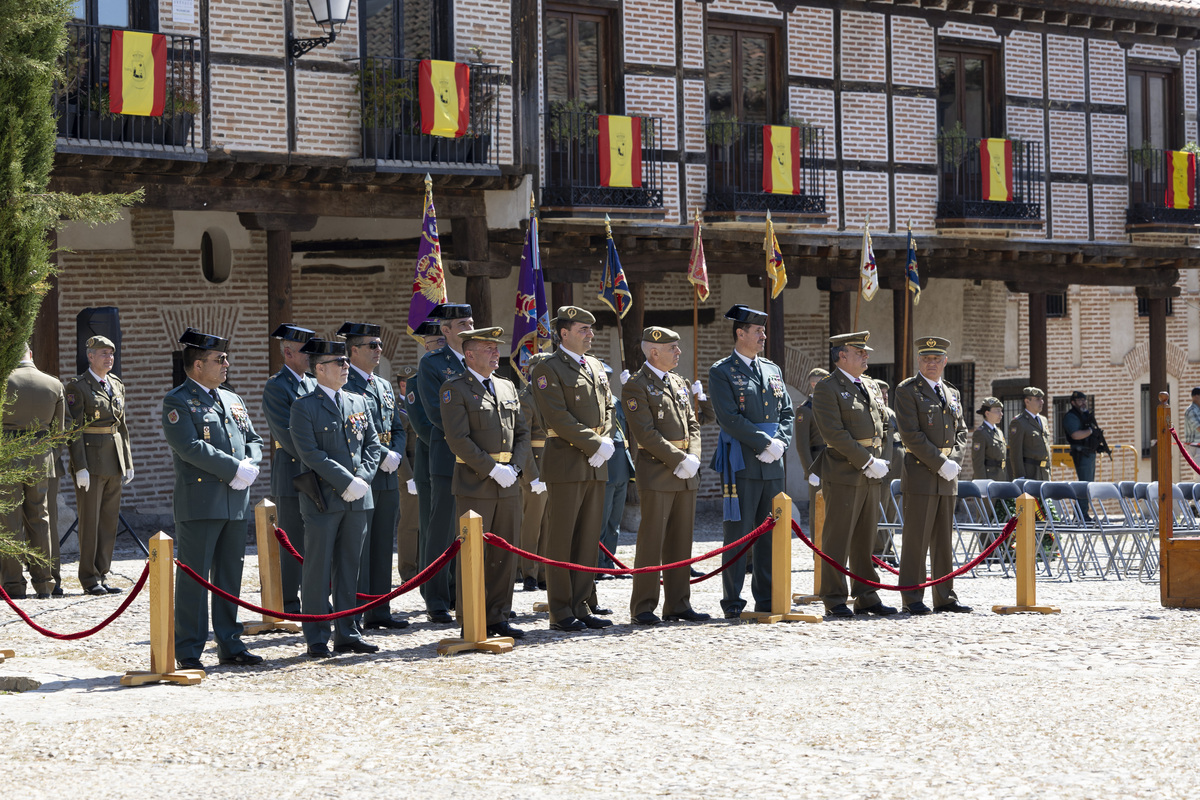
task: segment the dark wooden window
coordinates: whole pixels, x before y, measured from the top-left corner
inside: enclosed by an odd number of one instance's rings
[[[547,3],[544,20],[544,63],[546,86],[546,101],[551,108],[571,102],[576,112],[611,113],[619,111],[613,89],[613,14],[603,9],[589,8]]]
[[[777,96],[779,81],[777,30],[763,27],[739,26],[710,23],[707,29],[705,49],[707,81],[707,107],[710,117],[718,113],[734,117],[744,123],[771,124],[783,121],[778,117],[782,104]]]
[[[1132,65],[1127,69],[1128,145],[1131,149],[1138,149],[1147,144],[1153,149],[1171,149],[1179,146],[1176,121],[1176,91],[1177,71],[1173,68],[1144,65]]]
[[[1003,116],[999,104],[1000,94],[998,80],[998,51],[992,48],[939,42],[937,63],[938,95],[938,124],[940,132],[945,133],[954,129],[956,123],[961,123],[968,138],[981,138],[1000,135],[1003,131]]]
[[[1046,312],[1047,318],[1062,318],[1067,316],[1067,298],[1066,293],[1049,293],[1045,294]]]
[[[361,21],[360,27],[361,50],[364,57],[375,57],[417,59],[434,58],[448,59],[453,58],[452,26],[445,24],[445,20],[453,20],[453,0],[360,0],[359,12]]]
[[[158,9],[156,0],[74,0],[72,7],[72,15],[74,20],[88,24],[114,28],[154,31],[158,31]]]
[[[1150,300],[1145,298],[1137,298],[1137,311],[1138,317],[1150,317]],[[1168,297],[1166,300],[1166,316],[1173,316],[1173,298]]]

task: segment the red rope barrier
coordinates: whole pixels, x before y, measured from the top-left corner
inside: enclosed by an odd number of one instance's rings
[[[277,526],[274,529],[276,537],[281,547],[287,552],[301,565],[304,563],[304,557],[295,549],[285,531]]]
[[[285,620],[301,622],[316,622],[329,621],[348,616],[359,614],[393,599],[418,587],[429,580],[448,563],[453,559],[462,546],[461,540],[455,539],[443,554],[424,570],[386,595],[379,596],[365,604],[351,609],[324,615],[298,614],[268,609],[248,602],[217,587],[202,577],[187,565],[176,559],[175,563],[183,572],[210,592],[249,611]]]
[[[620,569],[629,569],[626,564],[623,563],[600,541],[599,546],[602,552]]]
[[[68,634],[58,633],[45,628],[34,622],[28,614],[17,606],[17,605],[0,586],[0,595],[27,625],[44,636],[60,640],[76,640],[85,638],[95,634],[106,627],[125,612],[146,584],[149,572],[149,562],[147,562],[140,577],[115,612],[95,626],[87,630]]]
[[[872,588],[899,591],[911,591],[927,588],[953,579],[973,569],[981,563],[1011,535],[1016,526],[1018,518],[1013,516],[1006,524],[997,539],[990,544],[974,559],[947,575],[914,586],[897,586],[882,584],[862,578],[854,574],[819,549],[804,534],[794,519],[792,525],[795,535],[827,563],[846,576]]]
[[[1200,466],[1192,458],[1181,441],[1174,427],[1171,427],[1170,430],[1173,438],[1185,460],[1194,471],[1198,474],[1200,474]]]
[[[754,542],[750,542],[730,560],[725,562],[715,570],[696,577],[689,580],[689,584],[693,585],[709,579],[723,572],[744,555],[752,546]],[[616,558],[603,543],[600,543],[601,550],[621,569],[629,569],[626,565]]]
[[[873,555],[872,560],[875,565],[884,569],[892,574],[897,575],[899,574],[899,570],[881,559]]]

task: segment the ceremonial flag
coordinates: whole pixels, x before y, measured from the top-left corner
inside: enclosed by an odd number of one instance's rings
[[[619,258],[612,235],[609,219],[606,214],[607,253],[605,265],[601,281],[601,290],[597,298],[610,307],[619,318],[623,318],[628,312],[631,307],[631,294]]]
[[[980,148],[982,183],[982,199],[986,201],[1013,201],[1013,156],[1011,140],[1000,138],[980,139]]]
[[[421,114],[422,133],[447,138],[459,138],[466,133],[469,121],[469,80],[470,70],[469,65],[446,61],[424,59],[419,64],[419,102]]]
[[[860,290],[862,298],[868,301],[872,300],[879,287],[877,268],[869,231],[869,217],[864,226],[860,272]]]
[[[1167,151],[1165,155],[1167,160],[1167,177],[1165,197],[1165,204],[1168,208],[1187,209],[1195,208],[1195,191],[1196,161],[1195,154],[1183,151]]]
[[[703,246],[699,214],[697,213],[694,224],[692,250],[690,255],[687,279],[694,286],[697,297],[702,302],[706,300],[710,293],[706,261]]]
[[[911,222],[908,227],[908,248],[906,268],[908,290],[913,293],[913,304],[916,305],[919,301],[921,291],[919,280],[917,258],[915,248],[915,241],[911,229]]]
[[[529,379],[528,360],[532,355],[549,349],[551,345],[549,315],[545,295],[544,279],[540,263],[537,223],[537,218],[531,207],[528,230],[521,259],[517,290],[510,360],[514,369],[527,383]]]
[[[447,301],[446,289],[437,228],[436,214],[432,194],[432,183],[427,175],[421,238],[419,246],[406,332],[420,340],[414,332],[429,316],[434,307]]]
[[[770,193],[800,195],[802,183],[800,176],[800,127],[763,125],[763,192]]]
[[[602,115],[598,117],[599,137],[600,182],[604,187],[642,187],[641,142],[641,121],[640,117]]]
[[[109,74],[109,110],[115,114],[147,116],[163,116],[166,91],[166,39],[165,35],[119,30],[111,30]]]
[[[766,219],[766,228],[763,248],[766,256],[766,271],[772,282],[771,291],[771,299],[775,299],[782,291],[786,285],[787,279],[783,257],[778,244],[769,210]]]

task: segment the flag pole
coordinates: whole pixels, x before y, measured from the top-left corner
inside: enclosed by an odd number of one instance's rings
[[[625,361],[623,331],[620,313],[614,310],[616,321],[619,361],[621,371],[625,371]],[[606,212],[605,221],[606,238],[612,239],[611,225],[611,221],[609,216]],[[606,246],[606,253],[605,257],[607,262],[607,248]]]
[[[902,283],[905,294],[903,308],[904,313],[903,326],[905,341],[897,345],[903,348],[897,352],[902,353],[901,366],[902,372],[898,379],[902,380],[907,377],[912,370],[910,369],[911,363],[911,344],[914,338],[911,326],[911,313],[912,293],[909,287],[908,267],[906,262],[904,277]],[[908,222],[908,233],[911,240],[911,227],[912,223],[911,218]]]
[[[693,284],[693,377],[694,381],[699,379],[698,370],[698,292]],[[700,224],[700,214],[698,209],[695,209],[695,217],[696,224]]]
[[[860,254],[859,290],[856,295],[856,298],[853,329],[857,331],[859,326],[858,325],[859,310],[862,296],[862,262],[866,255],[867,232],[869,228],[870,216],[868,213],[864,227],[863,250]]]

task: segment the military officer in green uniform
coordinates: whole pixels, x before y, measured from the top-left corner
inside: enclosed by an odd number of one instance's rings
[[[931,336],[916,340],[916,350],[919,374],[904,381],[897,387],[896,410],[897,423],[906,452],[903,478],[903,545],[900,562],[899,583],[905,587],[925,583],[927,554],[935,578],[943,577],[953,570],[952,534],[954,509],[957,501],[957,480],[966,449],[966,427],[960,393],[943,379],[950,341],[941,337]],[[959,603],[950,580],[932,586],[933,611],[969,613],[972,609]],[[924,589],[902,592],[905,610],[914,615],[928,614],[931,610],[923,601]]]
[[[371,484],[385,451],[376,434],[368,401],[361,395],[343,390],[350,372],[345,343],[312,338],[301,349],[310,359],[310,370],[317,380],[317,389],[292,404],[289,428],[301,462],[316,475],[299,499],[305,522],[306,554],[303,567],[301,597],[304,614],[323,614],[356,608],[361,558],[373,503]],[[364,640],[354,616],[342,616],[333,621],[334,652],[374,653],[380,648]],[[302,625],[309,658],[329,658],[330,623],[310,621]]]
[[[709,367],[709,391],[721,433],[711,466],[721,474],[726,500],[724,543],[729,544],[758,527],[772,512],[773,497],[784,490],[784,454],[793,438],[794,410],[779,366],[760,356],[765,346],[767,313],[736,304],[724,316],[733,322],[734,353]],[[752,590],[756,612],[771,611],[771,536],[759,536],[752,547]],[[744,556],[723,572],[722,609],[726,618],[739,618],[745,604],[741,597],[745,575]],[[731,550],[723,556],[726,563],[737,554]]]
[[[239,595],[246,542],[249,487],[258,476],[263,445],[239,396],[220,387],[228,375],[228,340],[189,328],[180,336],[186,380],[164,397],[162,412],[163,433],[172,452],[175,476],[173,501],[177,559],[229,594]],[[175,577],[175,658],[182,669],[202,669],[201,656],[208,634],[206,590],[180,570]],[[211,597],[213,631],[221,664],[254,665],[262,662],[262,658],[249,652],[240,638],[242,627],[237,621],[237,606],[215,595]]]
[[[602,362],[586,354],[592,347],[594,316],[583,308],[562,305],[550,325],[560,344],[552,357],[538,363],[531,372],[535,400],[547,430],[542,476],[548,486],[550,530],[545,552],[548,558],[594,567],[598,559],[609,459],[616,453],[612,437],[613,399]],[[551,567],[546,568],[550,628],[568,632],[609,627],[611,621],[598,617],[588,603],[595,589],[594,574]]]
[[[115,344],[105,336],[93,336],[84,344],[90,369],[66,383],[65,396],[74,427],[82,429],[83,434],[71,442],[68,448],[71,472],[75,475],[80,553],[78,576],[84,591],[89,594],[119,593],[122,589],[106,584],[119,522],[122,486],[130,482],[134,476],[128,430],[126,423],[125,389],[121,380],[111,372],[115,357]]]
[[[828,370],[819,367],[811,370],[806,377],[807,399],[796,411],[795,434],[798,456],[808,484],[809,515],[807,532],[810,536],[815,535],[815,498],[820,489],[820,477],[813,470],[814,462],[826,446],[813,420],[812,403],[812,395],[817,382],[829,374]]]
[[[530,462],[529,429],[522,413],[520,399],[514,383],[493,374],[499,363],[499,345],[503,343],[504,328],[497,327],[459,332],[467,371],[445,382],[441,388],[441,418],[448,446],[456,458],[452,485],[456,501],[456,519],[473,510],[482,517],[482,528],[515,545],[521,530],[521,490],[517,484],[520,475]],[[488,635],[523,638],[525,633],[509,624],[516,562],[514,555],[495,547],[488,547],[484,566],[486,627]]]
[[[1048,422],[1041,412],[1044,405],[1045,392],[1033,386],[1023,388],[1024,411],[1016,416],[1008,425],[1008,445],[1013,477],[1045,481],[1050,480],[1051,441]]]
[[[671,330],[651,325],[642,332],[642,348],[647,360],[623,387],[622,400],[631,437],[638,447],[636,476],[641,502],[641,519],[638,531],[635,568],[686,560],[691,554],[701,449],[700,426],[694,413],[688,383],[674,371],[680,357],[679,335]],[[705,621],[710,615],[691,609],[689,571],[677,568],[662,573],[645,573],[634,575],[630,609],[631,618],[635,624],[652,625],[661,621],[654,611],[658,607],[660,575],[663,589],[663,617],[669,621]]]
[[[524,419],[530,430],[530,454],[521,474],[522,500],[522,517],[520,541],[521,549],[543,556],[549,533],[549,521],[547,511],[547,486],[541,478],[542,460],[546,442],[546,430],[533,395],[532,383],[527,383],[519,392]],[[546,589],[544,566],[525,559],[519,559],[517,567],[525,591],[534,591],[539,588]],[[551,357],[553,353],[534,353],[526,362],[530,371],[539,362]]]
[[[429,531],[429,519],[432,503],[432,488],[429,465],[429,446],[432,428],[417,391],[417,371],[406,381],[405,404],[409,422],[416,436],[412,465],[413,471],[413,485],[416,491],[418,508],[417,549],[417,571],[422,568],[421,549],[425,531]],[[413,334],[422,339],[424,350],[421,359],[445,346],[446,340],[437,321],[427,320],[417,327]],[[420,589],[423,599],[427,591],[423,585]]]
[[[391,575],[392,557],[399,521],[401,488],[397,471],[403,461],[405,442],[404,420],[397,411],[395,393],[390,382],[375,373],[382,356],[381,326],[370,323],[345,322],[336,334],[344,338],[351,365],[345,390],[365,397],[384,453],[372,483],[373,508],[369,515],[368,530],[360,568],[360,592],[369,595],[387,594],[392,588]],[[362,623],[365,629],[399,629],[408,627],[408,621],[392,618],[388,604],[381,604],[364,613]]]
[[[1007,481],[1006,440],[1000,426],[1003,416],[1003,405],[999,399],[990,396],[984,398],[977,413],[983,417],[983,421],[972,433],[972,456],[974,478]]]
[[[279,341],[285,365],[266,381],[263,392],[263,407],[274,446],[271,464],[271,497],[276,506],[276,525],[285,532],[296,551],[303,557],[305,550],[304,525],[299,506],[298,492],[292,480],[305,469],[297,456],[289,431],[291,406],[295,400],[315,390],[316,381],[307,374],[308,356],[300,352],[304,344],[315,335],[312,330],[289,324],[282,324],[270,335]],[[300,613],[301,562],[280,548],[280,576],[284,612]]]
[[[818,382],[812,397],[814,420],[827,446],[814,465],[824,493],[826,514],[822,532],[822,550],[859,577],[878,583],[878,575],[871,558],[875,544],[880,510],[880,486],[890,467],[881,455],[886,418],[876,382],[864,375],[872,348],[867,344],[870,334],[864,331],[830,337],[832,373]],[[821,587],[826,614],[838,618],[852,617],[856,613],[883,616],[894,614],[896,609],[882,603],[876,590],[855,579],[847,592],[847,580],[841,572],[826,564],[822,564]],[[854,611],[845,604],[849,595],[854,596]]]
[[[398,370],[395,377],[396,413],[402,421],[405,433],[404,446],[404,456],[396,472],[400,487],[400,518],[396,536],[398,574],[401,582],[408,581],[418,573],[419,500],[414,465],[418,443],[418,438],[413,428],[408,409],[407,382],[416,375],[416,367],[406,366]]]
[[[454,456],[446,444],[440,409],[441,384],[463,373],[465,369],[461,347],[462,343],[457,334],[474,328],[471,306],[464,304],[443,304],[436,307],[432,316],[439,319],[442,333],[446,338],[446,345],[422,357],[418,368],[417,393],[429,425],[429,472],[431,484],[430,523],[420,532],[420,565],[423,570],[449,547],[455,536],[455,500],[451,486],[454,470]],[[453,577],[456,561],[421,586],[430,622],[445,624],[453,622],[450,611],[455,601]]]

